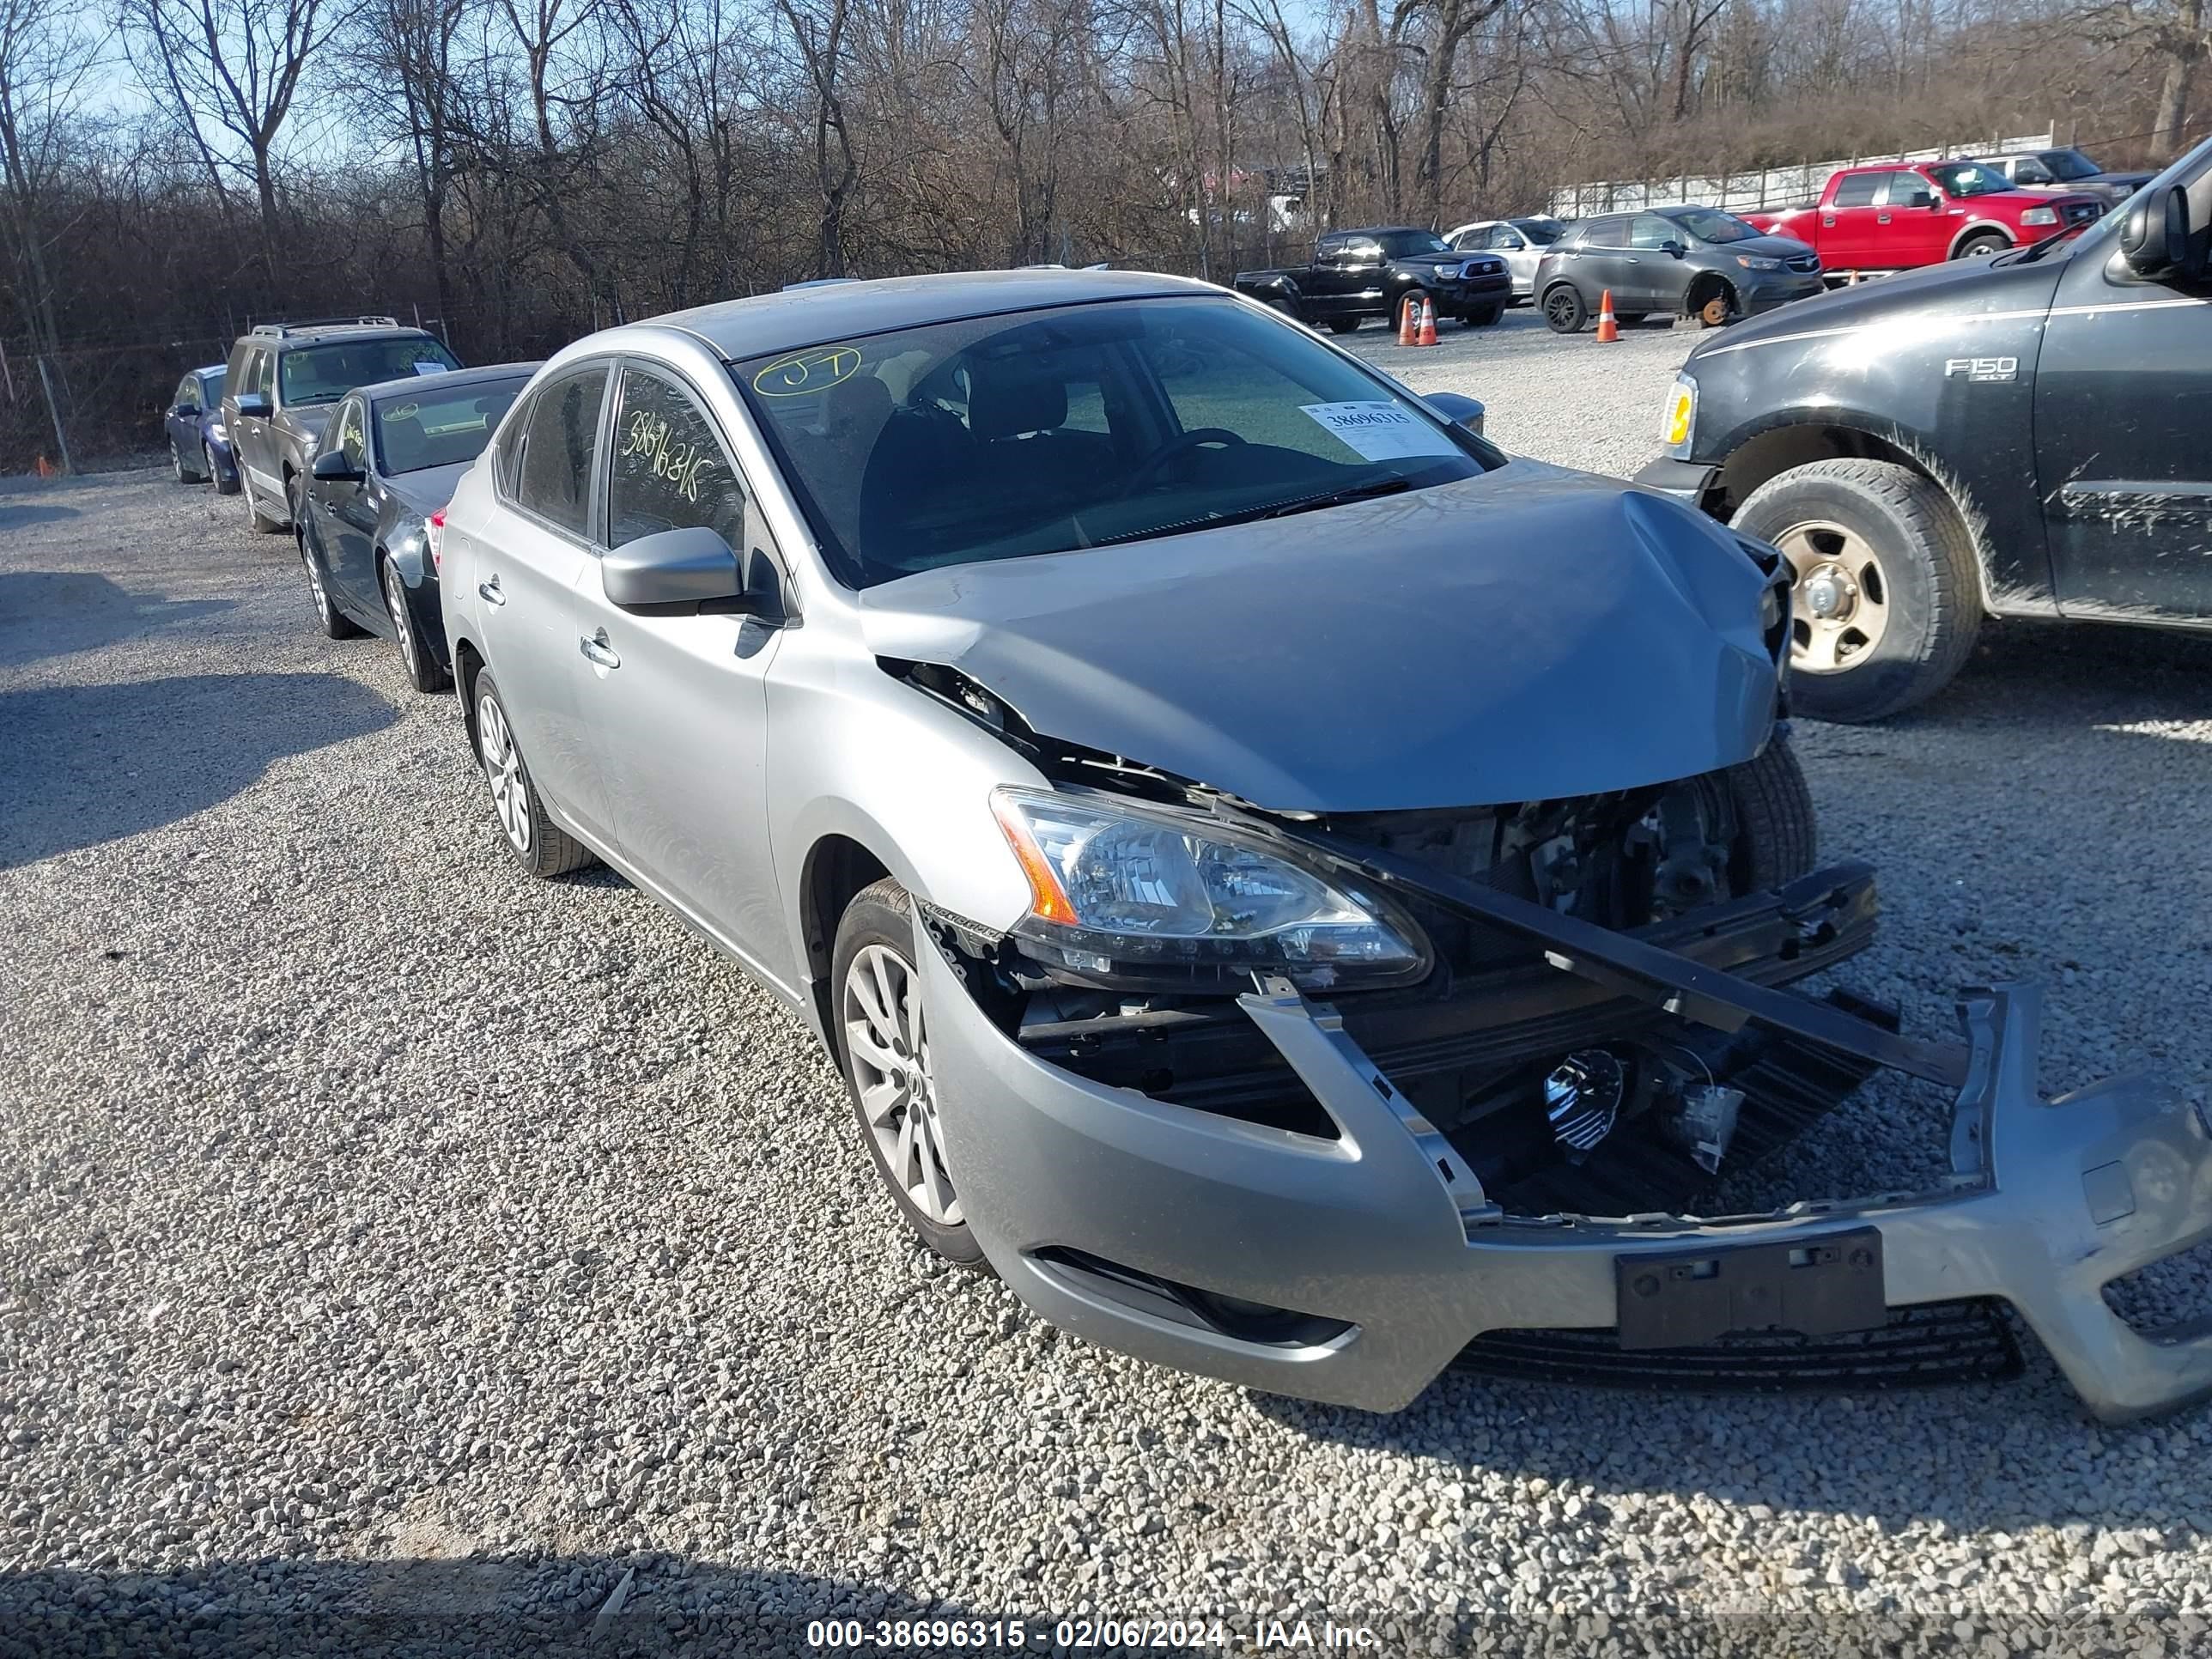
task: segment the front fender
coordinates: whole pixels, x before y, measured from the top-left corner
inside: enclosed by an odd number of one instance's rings
[[[1995,232],[2003,236],[2008,246],[2018,245],[2021,234],[2014,227],[2002,221],[1986,218],[1970,222],[1953,237],[1946,258],[1956,258],[1961,245],[1971,237],[1988,232]]]

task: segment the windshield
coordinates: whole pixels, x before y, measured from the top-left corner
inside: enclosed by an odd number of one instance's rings
[[[2076,180],[2095,176],[2100,170],[2090,159],[2076,149],[2061,149],[2039,153],[2043,162],[2057,178],[2062,180]]]
[[[1927,171],[1948,197],[1968,198],[2008,191],[2014,188],[2003,175],[1978,162],[1954,162],[1929,167]]]
[[[1505,459],[1482,441],[1440,422],[1342,355],[1272,318],[1231,301],[1191,297],[1100,303],[939,324],[831,343],[736,365],[735,377],[841,580],[860,588],[931,568],[1164,537],[1470,477]]]
[[[1376,238],[1386,257],[1395,258],[1451,252],[1449,246],[1440,236],[1428,231],[1402,230],[1380,234]]]
[[[1725,244],[1756,237],[1762,234],[1756,228],[1729,213],[1709,208],[1692,208],[1664,216],[1699,241],[1710,244]]]
[[[458,361],[441,343],[426,336],[343,340],[294,349],[281,354],[279,371],[281,400],[286,406],[334,403],[356,387],[416,374],[438,372],[459,368]]]
[[[1568,228],[1563,222],[1547,220],[1517,220],[1510,222],[1532,245],[1548,246],[1557,241]]]
[[[483,451],[491,431],[531,377],[526,373],[506,379],[473,383],[449,392],[438,392],[427,385],[422,396],[396,394],[380,398],[372,408],[372,419],[381,471],[388,477],[471,461]]]

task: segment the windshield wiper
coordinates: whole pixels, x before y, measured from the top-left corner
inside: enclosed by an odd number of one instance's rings
[[[1407,491],[1412,487],[1407,480],[1401,476],[1346,488],[1313,497],[1292,501],[1247,516],[1271,520]]]

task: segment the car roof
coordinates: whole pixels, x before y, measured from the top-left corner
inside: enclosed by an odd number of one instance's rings
[[[226,362],[201,367],[186,371],[187,374],[197,375],[222,374],[227,374],[228,365]]]
[[[705,343],[726,360],[738,360],[927,325],[1096,301],[1176,295],[1228,296],[1218,285],[1149,272],[1024,270],[954,273],[831,283],[730,301],[647,319],[641,326],[678,329]]]
[[[1347,228],[1324,234],[1376,235],[1403,233],[1431,234],[1426,227],[1400,224]]]
[[[533,374],[542,365],[541,361],[472,367],[443,371],[434,374],[401,376],[355,388],[348,396],[361,396],[373,402],[410,390],[419,390],[430,384],[442,389],[461,388],[471,385]]]
[[[382,338],[435,338],[428,330],[407,325],[350,324],[287,325],[283,334],[251,332],[244,339],[281,350],[296,345],[318,344],[337,339],[355,340]]]

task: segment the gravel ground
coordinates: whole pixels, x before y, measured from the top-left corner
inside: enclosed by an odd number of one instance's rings
[[[906,1241],[869,1174],[834,1076],[793,1021],[666,915],[607,876],[532,884],[501,854],[449,699],[414,696],[388,644],[319,640],[286,540],[251,533],[238,503],[146,473],[0,492],[0,906],[14,937],[0,967],[0,1655],[805,1650],[805,1619],[1131,1613],[1222,1620],[1237,1651],[1272,1618],[1367,1626],[1377,1651],[1868,1651],[2200,1650],[2212,1604],[2212,1413],[2117,1431],[2092,1425],[2039,1353],[2016,1383],[1871,1398],[1645,1397],[1450,1378],[1390,1419],[1288,1402],[1144,1367],[1041,1327],[996,1282],[943,1271]],[[1942,1033],[1958,984],[2021,975],[2049,981],[2048,1088],[2148,1059],[2204,1097],[2212,958],[2212,862],[2202,857],[2212,647],[2142,634],[2002,629],[1940,702],[1881,729],[1798,728],[1829,848],[1883,865],[1887,932],[1845,976]],[[1366,344],[1408,380],[1483,396],[1501,442],[1552,460],[1628,471],[1643,460],[1688,330],[1556,343],[1524,313],[1425,355]],[[1784,1175],[1807,1194],[1862,1191],[1926,1166],[1939,1101],[1872,1089],[1792,1152]]]

